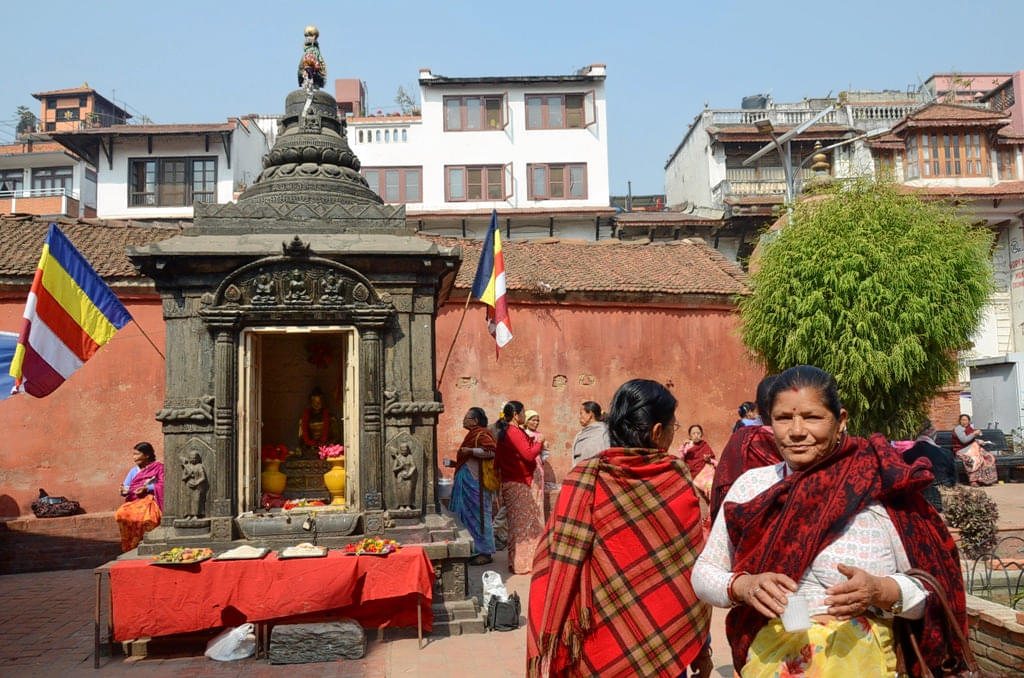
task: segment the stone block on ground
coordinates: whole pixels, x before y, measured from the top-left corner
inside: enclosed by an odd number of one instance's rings
[[[362,627],[354,620],[347,619],[335,622],[278,625],[273,628],[270,639],[269,656],[271,664],[290,664],[335,661],[339,659],[358,659],[364,656],[366,649],[365,633]]]

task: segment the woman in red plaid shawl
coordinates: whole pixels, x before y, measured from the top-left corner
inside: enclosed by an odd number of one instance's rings
[[[846,676],[891,676],[897,669],[893,617],[902,617],[919,638],[922,654],[933,670],[959,656],[957,641],[948,635],[941,606],[918,580],[903,573],[914,567],[931,572],[946,590],[957,619],[966,633],[964,588],[956,547],[941,519],[919,492],[933,480],[929,463],[919,461],[909,466],[880,433],[865,439],[846,435],[846,412],[841,406],[834,377],[816,367],[800,366],[784,371],[770,389],[772,431],[784,462],[751,470],[739,477],[729,491],[693,573],[693,586],[704,601],[731,609],[725,623],[735,666],[744,678],[789,675]],[[779,618],[794,595],[804,599],[811,623],[806,630],[788,633]],[[907,666],[912,675],[921,675],[921,666]]]
[[[676,399],[661,385],[649,380],[631,380],[616,392],[607,419],[612,448],[578,464],[566,477],[554,511],[538,547],[530,591],[527,675],[628,677],[637,676],[678,676],[692,663],[704,678],[713,670],[706,642],[711,609],[697,599],[688,577],[702,544],[699,507],[684,461],[668,453],[678,424],[675,419]]]

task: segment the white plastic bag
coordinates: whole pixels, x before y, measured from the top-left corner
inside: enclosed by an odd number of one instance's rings
[[[219,661],[229,661],[247,658],[255,654],[256,642],[253,623],[246,623],[237,627],[226,630],[218,635],[209,642],[204,654],[211,659]]]
[[[502,581],[500,574],[491,570],[487,570],[482,574],[483,592],[483,608],[488,610],[488,605],[491,597],[496,596],[500,602],[508,601],[508,593]]]

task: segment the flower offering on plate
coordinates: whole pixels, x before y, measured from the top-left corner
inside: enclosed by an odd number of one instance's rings
[[[390,539],[372,538],[366,538],[359,542],[346,545],[343,551],[348,555],[373,555],[384,556],[399,550],[400,546],[398,542]]]
[[[198,548],[176,547],[166,551],[162,552],[154,558],[153,564],[164,565],[186,565],[198,563],[213,557],[213,551],[208,548]]]

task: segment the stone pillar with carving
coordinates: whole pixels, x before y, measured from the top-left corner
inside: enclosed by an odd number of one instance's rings
[[[212,516],[234,516],[233,496],[234,492],[234,413],[236,374],[236,357],[235,328],[231,326],[217,325],[215,329],[214,373],[215,377],[214,390],[214,441],[215,459],[210,480],[210,504]]]
[[[382,486],[382,379],[383,375],[381,335],[378,327],[368,327],[363,330],[360,337],[359,362],[361,394],[360,477],[359,487],[362,499],[362,507],[364,511],[383,511]]]

